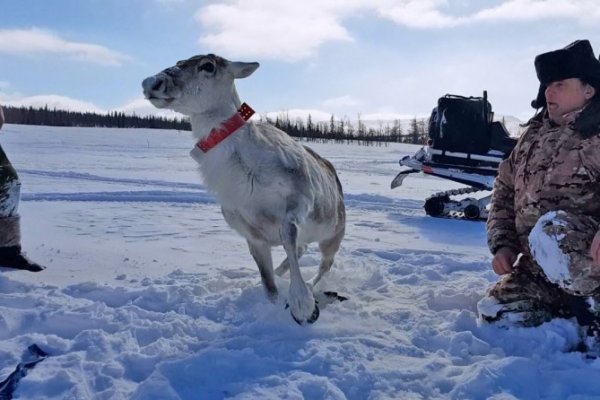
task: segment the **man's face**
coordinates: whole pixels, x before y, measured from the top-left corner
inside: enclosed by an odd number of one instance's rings
[[[563,115],[582,108],[594,94],[594,89],[592,86],[585,84],[578,78],[569,78],[549,83],[545,91],[545,95],[547,103],[547,108],[550,119],[559,124],[563,122]]]

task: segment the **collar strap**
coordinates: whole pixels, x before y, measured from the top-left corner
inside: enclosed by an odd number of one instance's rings
[[[208,136],[198,141],[196,145],[202,152],[206,153],[217,145],[245,124],[255,112],[252,108],[245,103],[243,103],[234,115],[222,122],[220,126],[211,130]]]

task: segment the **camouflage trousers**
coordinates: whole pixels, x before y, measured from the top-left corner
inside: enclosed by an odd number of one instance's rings
[[[554,318],[576,318],[581,325],[600,327],[600,272],[589,255],[589,251],[593,237],[598,230],[599,223],[592,217],[559,211],[551,211],[540,217],[529,235],[529,254],[523,256],[513,272],[502,277],[478,304],[479,315],[484,321],[497,322],[507,325],[536,326]]]
[[[20,196],[20,190],[21,184],[16,171],[0,145],[0,218],[12,217],[17,215]]]
[[[589,316],[585,297],[570,294],[555,284],[548,281],[541,271],[535,271],[534,267],[522,264],[511,273],[504,275],[496,284],[491,287],[486,295],[477,305],[480,318],[484,321],[502,326],[514,326],[531,327],[536,326],[555,318],[569,318],[576,317],[582,321]]]
[[[529,234],[528,240],[530,253],[536,264],[544,273],[548,280],[556,284],[568,292],[575,295],[590,295],[600,290],[600,269],[596,266],[589,253],[592,241],[600,225],[597,219],[591,216],[556,210],[547,213],[541,216]]]

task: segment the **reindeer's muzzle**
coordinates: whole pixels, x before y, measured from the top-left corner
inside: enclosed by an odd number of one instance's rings
[[[172,77],[164,72],[158,74],[144,79],[142,83],[143,92],[146,99],[150,100],[156,107],[161,108],[166,106],[177,97],[179,91],[176,86]]]

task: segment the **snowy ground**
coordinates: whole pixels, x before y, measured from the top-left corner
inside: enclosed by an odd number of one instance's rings
[[[281,304],[273,305],[264,296],[257,270],[242,240],[227,227],[212,196],[202,184],[188,152],[193,143],[188,132],[145,130],[31,127],[6,124],[0,141],[20,174],[22,182],[23,245],[29,255],[49,268],[38,274],[0,269],[0,381],[14,369],[28,345],[35,343],[51,355],[23,378],[14,397],[24,399],[375,399],[600,399],[600,362],[586,359],[581,353],[569,351],[579,340],[576,326],[561,319],[533,329],[503,329],[478,324],[475,305],[496,277],[491,271],[483,223],[429,218],[422,211],[423,198],[455,184],[415,174],[405,180],[404,187],[391,191],[388,186],[398,169],[398,157],[415,151],[415,146],[368,147],[352,145],[320,144],[310,145],[335,164],[345,190],[348,215],[347,234],[332,271],[317,288],[338,291],[351,300],[323,307],[319,320],[312,326],[298,326]],[[320,257],[314,245],[301,260],[303,275],[315,274]],[[287,293],[287,277],[278,281],[282,293]],[[274,250],[275,264],[284,257],[281,249]]]

